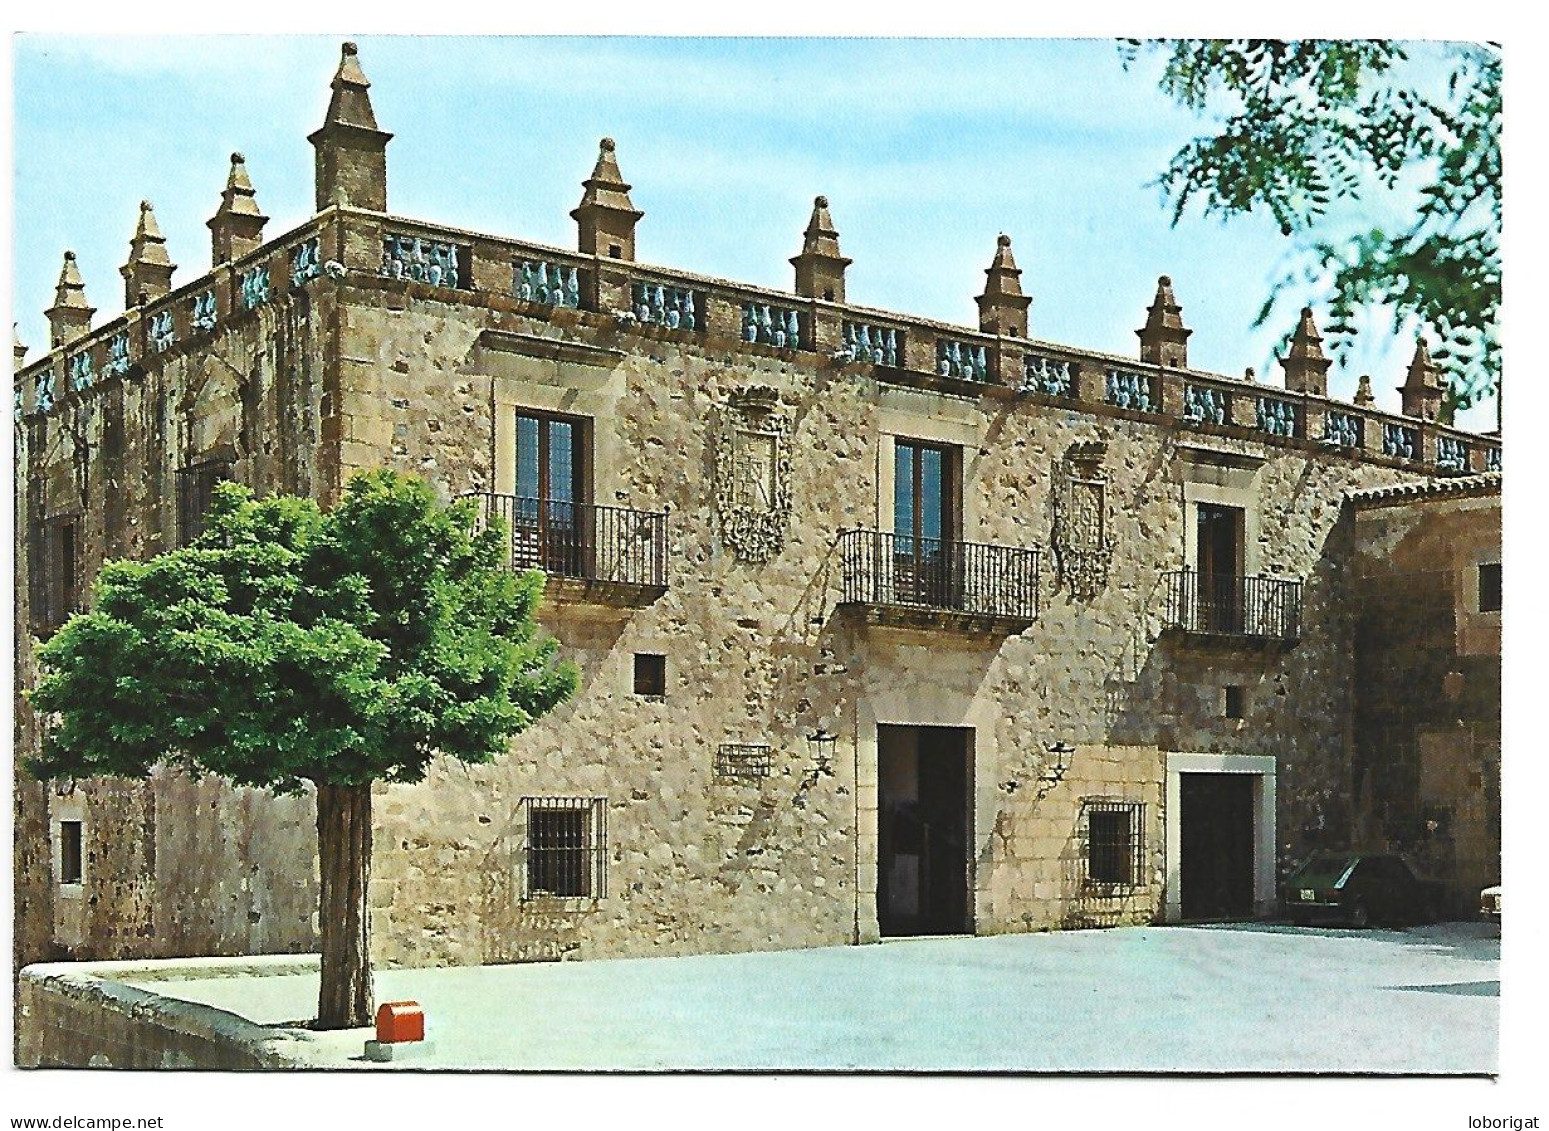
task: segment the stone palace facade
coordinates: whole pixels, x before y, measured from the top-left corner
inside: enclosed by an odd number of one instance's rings
[[[470,494],[511,527],[510,565],[549,574],[541,620],[583,672],[580,692],[488,766],[437,763],[423,784],[377,786],[371,917],[376,958],[387,964],[471,963],[829,945],[920,933],[986,933],[1271,915],[1279,876],[1315,847],[1397,848],[1450,884],[1458,912],[1499,876],[1499,440],[1438,424],[1440,372],[1419,343],[1397,415],[1329,399],[1318,329],[1305,312],[1276,384],[1191,370],[1186,326],[1170,280],[1159,280],[1132,358],[1034,339],[1009,238],[998,239],[970,328],[855,305],[828,201],[817,198],[785,292],[640,263],[635,208],[608,138],[576,208],[577,248],[565,249],[423,223],[388,211],[387,148],[354,47],[346,44],[316,148],[316,215],[290,232],[270,234],[240,154],[211,221],[211,267],[179,286],[151,205],[143,203],[124,273],[126,312],[98,326],[67,251],[42,357],[16,352],[18,651],[21,686],[35,678],[35,645],[81,605],[104,558],[149,556],[194,538],[216,481],[334,500],[352,472],[384,466],[424,476],[444,499]],[[149,781],[17,782],[17,960],[304,951],[317,946],[313,804],[163,771]],[[36,747],[40,721],[18,700],[17,757]]]

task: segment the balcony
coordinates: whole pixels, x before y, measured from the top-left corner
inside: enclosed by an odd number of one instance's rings
[[[499,518],[509,534],[505,565],[514,570],[539,569],[550,578],[544,595],[555,600],[593,603],[621,607],[644,607],[660,597],[667,589],[667,513],[473,491],[465,496],[478,500],[482,527]]]
[[[1164,573],[1167,602],[1165,627],[1204,641],[1293,644],[1300,638],[1301,582],[1287,579],[1202,574],[1189,570]]]
[[[1023,631],[1036,620],[1038,597],[1038,551],[1033,549],[947,541],[863,530],[843,531],[839,540],[843,587],[841,605],[861,612],[869,622],[897,626],[946,628],[962,631],[1007,634]]]

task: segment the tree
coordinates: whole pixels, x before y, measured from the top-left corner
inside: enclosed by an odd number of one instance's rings
[[[471,501],[440,508],[425,483],[388,470],[354,476],[336,508],[325,513],[312,500],[282,496],[259,500],[235,484],[218,487],[204,533],[191,545],[143,562],[111,561],[99,571],[91,611],[73,616],[39,652],[42,675],[29,700],[55,720],[29,770],[38,777],[145,776],[160,763],[286,794],[316,786],[322,960],[318,1027],[341,1028],[370,1025],[373,1011],[367,897],[370,871],[372,782],[419,782],[434,754],[482,764],[506,752],[510,738],[572,694],[578,678],[572,664],[556,662],[557,643],[538,634],[532,617],[544,583],[541,573],[515,574],[503,568],[503,530],[479,530]]]
[[[1466,43],[1426,44],[1414,61],[1405,45],[1390,41],[1163,40],[1126,42],[1121,49],[1128,67],[1144,45],[1167,54],[1160,89],[1186,109],[1217,117],[1218,133],[1195,138],[1177,151],[1157,182],[1171,200],[1175,225],[1193,199],[1202,201],[1205,212],[1229,216],[1265,209],[1285,234],[1297,236],[1300,262],[1272,290],[1254,325],[1266,323],[1283,295],[1298,309],[1312,287],[1330,308],[1329,338],[1337,357],[1348,355],[1357,311],[1388,305],[1399,318],[1416,318],[1442,339],[1433,354],[1449,374],[1448,409],[1466,407],[1499,390],[1500,362],[1497,323],[1501,291],[1499,243],[1501,226],[1500,170],[1501,62],[1493,46]],[[1395,232],[1361,222],[1341,223],[1329,214],[1332,202],[1368,200],[1384,192],[1414,202],[1414,219]]]

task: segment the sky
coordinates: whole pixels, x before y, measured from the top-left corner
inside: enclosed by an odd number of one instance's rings
[[[357,36],[379,124],[389,132],[389,208],[393,213],[508,236],[574,247],[573,209],[604,134],[617,139],[620,165],[645,216],[636,235],[640,260],[787,290],[814,195],[827,195],[850,266],[846,293],[855,303],[970,325],[998,232],[1009,234],[1032,303],[1032,336],[1131,356],[1159,275],[1169,273],[1190,328],[1190,364],[1209,371],[1281,381],[1273,352],[1304,298],[1289,295],[1273,324],[1254,330],[1253,318],[1287,263],[1288,243],[1264,216],[1206,220],[1195,210],[1176,225],[1154,179],[1176,149],[1207,127],[1158,92],[1159,56],[1125,69],[1112,39],[826,39]],[[312,208],[312,149],[304,137],[322,122],[341,40],[330,36],[81,37],[25,34],[14,41],[14,304],[19,336],[38,356],[63,250],[74,249],[100,323],[122,310],[122,265],[141,198],[152,200],[182,283],[209,264],[208,230],[233,150],[244,151],[271,237],[304,220]],[[1348,364],[1330,372],[1330,393],[1350,398],[1360,373],[1371,373],[1379,406],[1396,411],[1416,329],[1383,324],[1366,327]],[[1399,223],[1409,202],[1363,204],[1362,217]],[[1464,426],[1493,428],[1493,403],[1464,415]]]

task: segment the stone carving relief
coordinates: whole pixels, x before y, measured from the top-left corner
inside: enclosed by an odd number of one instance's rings
[[[731,393],[717,433],[714,466],[714,490],[722,540],[742,561],[766,562],[782,550],[790,517],[790,423],[780,410],[777,391],[765,386],[755,386]]]
[[[1106,501],[1106,474],[1101,467],[1107,448],[1102,442],[1075,444],[1065,454],[1056,473],[1052,543],[1058,583],[1065,588],[1073,600],[1090,601],[1106,586],[1113,547],[1110,534]]]

